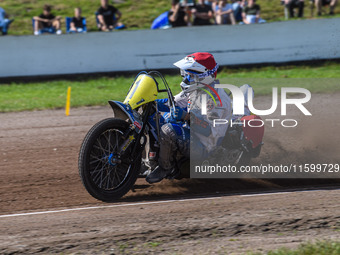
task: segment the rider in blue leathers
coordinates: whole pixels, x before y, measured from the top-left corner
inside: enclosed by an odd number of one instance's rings
[[[190,153],[190,129],[187,124],[189,120],[196,126],[203,125],[201,134],[193,134],[199,141],[200,146],[196,146],[193,150],[199,150],[198,154],[208,152],[214,147],[219,139],[225,135],[227,126],[211,129],[211,117],[230,118],[231,116],[230,98],[223,89],[213,89],[216,82],[216,75],[218,66],[214,58],[210,53],[200,52],[189,55],[176,63],[174,65],[180,68],[183,79],[181,83],[182,92],[175,96],[176,111],[166,124],[161,127],[159,143],[160,143],[159,159],[158,160],[159,166],[154,169],[145,179],[150,183],[158,182],[175,172],[175,158],[178,152],[189,159]],[[202,94],[208,92],[215,92],[220,101],[216,107],[214,106],[210,108],[207,115],[199,118],[190,118],[190,115],[196,116],[195,111],[200,110],[199,99]],[[169,112],[170,110],[166,99],[156,101],[160,112]],[[207,104],[211,105],[212,98]]]

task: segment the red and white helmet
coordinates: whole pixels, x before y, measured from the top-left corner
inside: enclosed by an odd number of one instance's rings
[[[218,66],[212,54],[205,52],[198,52],[189,55],[174,64],[176,67],[180,68],[183,79],[181,83],[181,87],[184,92],[189,92],[194,90],[200,87],[204,87],[206,84],[209,85],[213,83],[216,77]]]

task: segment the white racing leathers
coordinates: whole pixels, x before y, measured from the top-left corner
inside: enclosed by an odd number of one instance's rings
[[[227,131],[232,115],[231,99],[223,88],[215,89],[213,86],[219,82],[204,87],[191,92],[189,96],[190,112],[190,135],[191,133],[190,157],[196,158],[200,160],[209,156],[209,154],[215,150],[221,143]],[[214,126],[214,119],[224,120],[226,124],[221,124]],[[204,94],[206,98],[206,115],[202,110],[204,101],[203,96]]]
[[[175,104],[190,113],[190,127],[186,124],[174,124],[169,123],[162,126],[161,132],[162,136],[161,143],[162,143],[159,162],[162,167],[166,169],[173,167],[172,155],[175,151],[179,151],[184,156],[190,156],[192,166],[208,161],[212,163],[219,159],[227,157],[224,150],[222,154],[221,145],[229,126],[231,119],[235,120],[243,116],[232,115],[232,108],[231,100],[227,93],[222,89],[215,89],[215,84],[219,84],[217,79],[215,83],[198,89],[189,93],[181,92],[174,97]],[[253,97],[253,92],[248,95],[248,88],[252,87],[246,84],[240,87],[245,97],[245,115],[251,114],[247,104],[247,100],[249,96]],[[206,98],[206,114],[202,113],[203,94]]]
[[[189,94],[185,93],[182,90],[181,92],[176,95],[175,95],[174,99],[175,103],[175,105],[183,109],[187,109],[188,105],[189,98]]]
[[[209,85],[188,93],[181,92],[175,96],[175,104],[180,107],[190,112],[190,129],[187,124],[173,123],[164,124],[161,128],[160,133],[160,141],[159,164],[164,170],[173,169],[177,151],[184,156],[194,160],[196,158],[201,160],[207,157],[222,141],[228,128],[228,124],[213,127],[214,119],[219,119],[230,120],[231,116],[231,102],[229,97],[223,89],[215,89],[213,84]],[[202,116],[202,95],[206,95],[207,99],[207,114]],[[160,105],[158,109],[162,108]]]

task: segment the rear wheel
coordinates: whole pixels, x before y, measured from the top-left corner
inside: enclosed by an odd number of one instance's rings
[[[87,191],[95,198],[107,202],[111,202],[120,198],[130,190],[134,184],[138,175],[141,162],[141,156],[139,151],[137,155],[131,156],[132,144],[123,155],[120,155],[119,149],[124,142],[123,135],[124,131],[129,127],[128,123],[122,120],[110,118],[101,121],[92,127],[86,136],[81,147],[79,155],[79,173],[83,184]]]

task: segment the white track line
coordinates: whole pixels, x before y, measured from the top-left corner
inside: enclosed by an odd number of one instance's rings
[[[119,207],[137,206],[144,205],[160,204],[169,203],[181,202],[194,201],[210,200],[223,198],[227,196],[221,196],[210,197],[196,198],[183,199],[175,200],[171,200],[155,201],[147,202],[133,203],[121,204],[107,205],[101,206],[85,207],[66,209],[46,211],[34,212],[22,213],[16,214],[0,215],[0,218],[5,218],[23,216],[37,215],[46,214],[57,213],[77,211],[97,209],[101,209]],[[314,190],[291,191],[285,192],[277,192],[265,193],[249,194],[243,195],[235,194],[235,196],[248,197],[264,196],[273,195],[291,194],[292,193],[303,192],[324,191],[326,190],[321,189],[318,189]],[[336,190],[340,190],[340,189],[336,189]]]
[[[119,204],[102,206],[84,207],[67,209],[48,211],[33,212],[27,213],[12,214],[4,215],[0,215],[0,218],[4,218],[21,216],[36,215],[43,214],[58,213],[65,212],[78,211],[85,210],[109,208],[120,207],[135,206],[146,205],[157,204],[168,203],[179,202],[192,201],[207,200],[218,199],[222,197],[205,197],[203,198],[182,199],[178,200],[165,200],[161,201],[145,202],[136,203],[124,204]]]
[[[261,196],[276,195],[287,194],[297,192],[306,192],[304,191],[293,191],[289,192],[284,192],[268,193],[264,193],[252,194],[240,195],[243,197],[248,197]],[[312,190],[315,191],[317,190]]]

